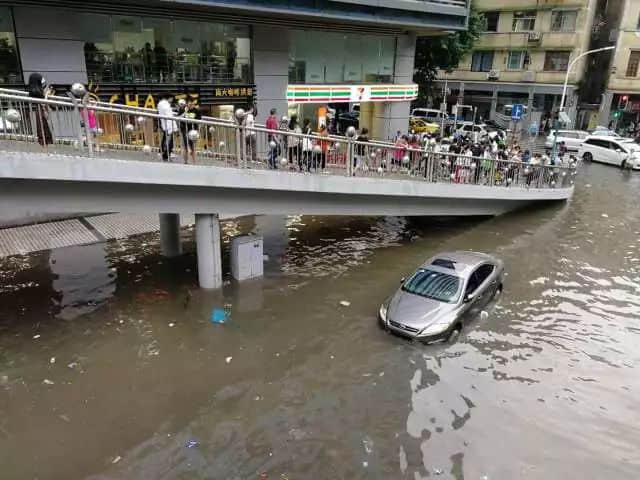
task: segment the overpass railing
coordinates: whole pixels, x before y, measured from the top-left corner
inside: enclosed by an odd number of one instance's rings
[[[428,144],[423,148],[401,147],[381,142],[359,142],[351,138],[307,135],[286,130],[271,130],[261,127],[248,128],[238,124],[214,119],[200,119],[161,115],[147,111],[134,110],[113,105],[83,104],[72,100],[42,99],[0,92],[0,149],[12,151],[42,152],[54,155],[79,155],[87,158],[104,157],[135,161],[163,161],[196,165],[210,165],[239,168],[280,170],[293,174],[324,175],[346,175],[352,177],[379,177],[435,183],[471,184],[495,187],[566,188],[572,187],[577,168],[575,163],[554,166],[532,164],[489,158],[479,158],[440,151]]]

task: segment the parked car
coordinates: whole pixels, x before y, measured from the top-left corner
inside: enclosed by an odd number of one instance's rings
[[[591,136],[604,136],[611,137],[622,138],[621,136],[614,131],[607,128],[606,127],[598,126],[591,132]]]
[[[421,119],[411,118],[409,122],[410,131],[417,134],[426,133],[437,133],[440,129],[440,125],[433,123],[427,122]]]
[[[557,145],[561,142],[565,142],[565,145],[569,151],[577,152],[583,141],[587,139],[589,136],[588,132],[577,130],[553,130],[547,137],[545,143],[545,147],[548,152],[552,151],[555,136],[557,132]]]
[[[495,132],[502,140],[507,136],[503,130],[489,127],[487,124],[479,124],[473,125],[473,123],[464,121],[460,124],[457,130],[460,135],[466,137],[473,135],[473,141],[476,142],[486,137],[490,137],[493,138]]]
[[[640,145],[629,139],[625,139],[618,137],[596,135],[588,137],[582,144],[578,152],[579,157],[586,161],[592,161],[610,164],[618,166],[622,168],[631,168],[635,170],[640,170]]]
[[[448,114],[436,109],[417,108],[412,110],[411,115],[411,119],[419,119],[423,120],[428,123],[436,123],[439,125],[441,125],[444,116],[445,125],[450,122],[449,116]]]
[[[482,253],[463,251],[438,254],[420,266],[407,280],[402,279],[401,287],[380,306],[379,319],[384,328],[399,335],[426,342],[430,342],[455,339],[467,322],[479,313],[493,298],[501,293],[503,287],[504,269],[503,262],[496,257]]]

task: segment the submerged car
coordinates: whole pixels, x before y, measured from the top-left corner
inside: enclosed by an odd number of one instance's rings
[[[461,331],[465,323],[477,315],[488,302],[501,293],[503,287],[504,267],[502,260],[488,254],[466,251],[437,254],[421,266],[407,280],[403,279],[401,287],[380,306],[379,319],[385,329],[400,335],[425,342],[445,341],[455,339]]]

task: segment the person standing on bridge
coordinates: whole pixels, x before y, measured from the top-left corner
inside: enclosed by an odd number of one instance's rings
[[[38,142],[43,148],[53,143],[53,139],[48,120],[48,107],[44,104],[36,104],[36,126]],[[29,96],[33,98],[47,99],[49,92],[49,88],[45,79],[40,73],[32,73],[29,78],[28,85]]]
[[[161,144],[162,159],[165,163],[169,161],[173,150],[173,135],[176,130],[176,124],[174,121],[167,118],[160,119],[160,127],[163,132]],[[157,108],[159,115],[163,117],[173,117],[174,115],[171,105],[173,101],[173,95],[166,93],[163,94]]]
[[[243,125],[245,128],[245,134],[246,156],[251,155],[251,160],[256,163],[257,159],[257,136],[256,131],[252,130],[255,126],[255,112],[254,107],[250,107],[247,111],[244,117],[243,121]]]

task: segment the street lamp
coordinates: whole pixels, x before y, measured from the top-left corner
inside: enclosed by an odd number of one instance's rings
[[[615,46],[606,47],[590,50],[585,52],[579,55],[573,60],[568,64],[567,72],[565,78],[561,100],[559,110],[559,114],[564,112],[564,105],[566,98],[566,92],[567,92],[569,76],[574,65],[582,58],[588,55],[604,51],[612,50],[616,48]],[[552,150],[552,157],[553,163],[555,163],[556,151],[557,136],[558,130],[558,124],[557,121],[555,127],[555,132]]]

